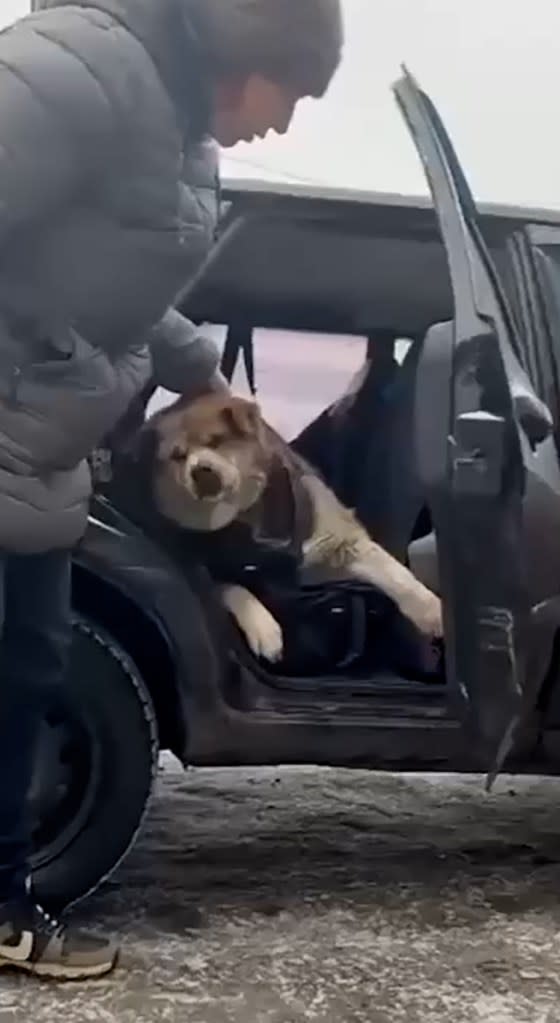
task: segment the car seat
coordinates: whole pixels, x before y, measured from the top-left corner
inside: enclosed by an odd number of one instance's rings
[[[437,543],[435,532],[433,531],[425,536],[413,540],[408,548],[408,560],[410,569],[419,580],[436,594],[441,595]]]
[[[417,470],[416,450],[414,445],[416,373],[421,344],[415,339],[401,364],[395,354],[397,337],[387,332],[381,332],[368,338],[368,367],[354,395],[330,408],[304,430],[293,443],[295,450],[317,467],[342,502],[353,508],[371,536],[402,562],[408,561],[410,541],[429,533],[431,527]],[[412,551],[417,561],[422,562],[424,547]]]

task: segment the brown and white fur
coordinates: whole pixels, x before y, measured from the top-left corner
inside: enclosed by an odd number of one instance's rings
[[[153,417],[143,428],[155,437],[152,460],[152,492],[158,512],[170,521],[189,530],[215,532],[240,519],[250,519],[258,532],[266,533],[267,514],[293,528],[295,507],[306,504],[310,512],[304,531],[300,572],[302,583],[346,579],[373,584],[387,594],[422,634],[434,639],[442,636],[442,613],[440,599],[417,580],[409,570],[373,541],[351,511],[343,506],[319,476],[263,421],[257,404],[225,394],[211,394],[186,404],[183,400]],[[283,640],[281,628],[263,604],[246,588],[228,585],[221,588],[222,601],[240,628],[254,654],[273,662],[282,658]]]

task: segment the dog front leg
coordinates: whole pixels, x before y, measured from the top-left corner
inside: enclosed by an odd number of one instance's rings
[[[338,578],[342,575],[376,586],[394,600],[401,611],[424,635],[438,639],[443,635],[442,608],[439,598],[419,582],[409,570],[370,538],[356,518],[354,513],[343,506],[330,489],[317,477],[309,475],[302,480],[312,500],[315,516],[315,526],[313,534],[304,547],[305,567],[311,571],[336,569]]]
[[[265,659],[272,663],[280,661],[283,655],[283,636],[281,627],[263,604],[249,591],[243,587],[235,585],[226,585],[219,588],[222,603],[232,616],[244,635],[250,648],[256,657]]]
[[[442,605],[440,599],[428,589],[404,566],[378,545],[371,541],[367,543],[355,558],[348,563],[348,572],[350,577],[376,586],[393,599],[404,616],[416,626],[422,634],[434,638],[441,638],[443,634]]]

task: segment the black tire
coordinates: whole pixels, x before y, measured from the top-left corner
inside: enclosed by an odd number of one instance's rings
[[[75,624],[71,668],[59,702],[43,725],[31,801],[34,830],[33,878],[36,895],[44,905],[57,909],[75,902],[93,891],[113,872],[134,843],[146,811],[158,766],[158,730],[151,698],[133,662],[112,638],[97,626],[80,619]]]

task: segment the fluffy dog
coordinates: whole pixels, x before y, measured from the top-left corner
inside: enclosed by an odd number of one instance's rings
[[[208,394],[189,403],[182,400],[152,417],[142,428],[136,449],[135,492],[144,502],[148,492],[157,514],[180,529],[206,535],[223,538],[233,535],[227,531],[235,522],[244,526],[258,547],[295,552],[300,583],[316,583],[347,579],[372,584],[388,595],[422,635],[436,639],[442,636],[442,613],[440,599],[417,580],[411,572],[372,540],[350,509],[344,507],[311,466],[301,459],[263,419],[256,403],[225,394]],[[282,629],[261,601],[243,585],[222,585],[222,601],[235,620],[255,655],[273,662],[283,658]],[[234,537],[228,542],[228,560],[236,556]]]

